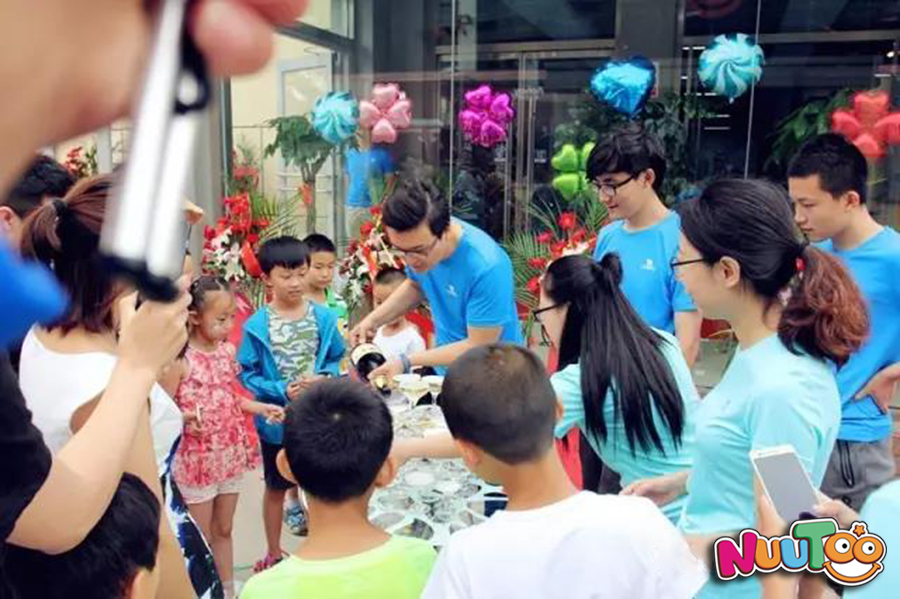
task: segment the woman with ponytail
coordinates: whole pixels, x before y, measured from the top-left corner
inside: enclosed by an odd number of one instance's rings
[[[590,446],[612,470],[620,474],[623,486],[638,479],[676,473],[690,468],[694,432],[693,415],[699,399],[688,367],[676,338],[665,332],[651,328],[639,317],[620,290],[622,270],[618,255],[609,253],[598,263],[585,256],[564,257],[552,263],[542,281],[539,307],[534,314],[559,354],[559,371],[550,379],[563,405],[564,413],[556,428],[556,437],[564,437],[573,426],[579,428]],[[679,518],[683,497],[662,506],[664,512],[674,523]]]
[[[697,415],[697,435],[692,472],[649,481],[638,481],[627,492],[655,497],[660,502],[687,489],[688,496],[679,526],[695,547],[695,553],[704,557],[715,538],[755,527],[754,476],[748,452],[783,445],[792,445],[815,486],[820,484],[840,426],[841,404],[833,373],[862,345],[869,323],[862,298],[849,274],[835,258],[807,244],[795,228],[789,199],[784,189],[764,181],[726,180],[709,185],[698,199],[685,205],[682,211],[682,242],[674,267],[704,315],[729,321],[740,347],[720,382],[703,401]],[[707,583],[699,597],[760,597],[761,588],[757,578],[745,578],[724,583]]]
[[[22,241],[23,255],[43,262],[50,268],[70,298],[69,311],[62,320],[47,328],[33,327],[23,343],[20,370],[20,385],[35,426],[42,431],[45,442],[53,453],[60,452],[79,430],[90,426],[99,397],[110,384],[120,353],[117,332],[121,323],[120,311],[129,288],[108,276],[99,252],[99,237],[113,180],[108,176],[78,181],[64,199],[53,200],[37,210],[25,223]],[[168,517],[161,520],[159,560],[162,573],[159,596],[178,599],[198,597],[202,599],[222,597],[223,592],[210,551],[196,525],[190,517],[170,474],[172,457],[183,427],[181,414],[171,397],[158,385],[153,385],[149,398],[149,415],[145,408],[125,469],[139,476],[160,498]]]

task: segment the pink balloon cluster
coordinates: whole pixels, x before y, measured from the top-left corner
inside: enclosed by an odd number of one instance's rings
[[[398,135],[398,130],[408,128],[411,123],[411,102],[401,90],[397,84],[375,84],[371,100],[361,101],[359,105],[360,115],[359,121],[361,126],[371,130],[373,143],[394,143]]]
[[[485,84],[465,94],[466,108],[459,112],[459,123],[466,136],[475,144],[490,148],[506,140],[507,136],[507,128],[516,115],[512,105],[512,98],[510,94],[503,92],[495,93],[490,85]]]
[[[886,145],[900,145],[900,111],[891,111],[890,96],[882,90],[872,92],[858,92],[853,97],[853,109],[838,109],[832,113],[832,130],[844,136],[855,145],[868,158],[873,160],[883,157],[886,153]]]

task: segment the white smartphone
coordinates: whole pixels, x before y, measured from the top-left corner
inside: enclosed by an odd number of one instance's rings
[[[817,493],[799,459],[793,446],[786,445],[760,450],[750,451],[751,462],[762,483],[766,493],[780,516],[789,524],[799,519],[806,519],[811,516],[813,507],[818,503]]]

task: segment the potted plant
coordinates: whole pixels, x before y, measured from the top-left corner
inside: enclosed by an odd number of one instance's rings
[[[298,195],[306,209],[306,231],[310,233],[316,231],[315,177],[333,152],[334,146],[321,137],[307,116],[301,115],[294,115],[271,119],[266,123],[276,129],[276,139],[264,149],[264,154],[267,158],[279,151],[286,165],[298,168],[301,174],[302,182],[298,190]]]

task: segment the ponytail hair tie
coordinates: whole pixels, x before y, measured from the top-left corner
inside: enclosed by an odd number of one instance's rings
[[[69,211],[69,207],[67,203],[61,199],[55,198],[51,201],[57,216],[61,218]]]
[[[808,240],[804,239],[800,246],[799,252],[797,257],[795,260],[795,267],[797,273],[803,273],[806,268],[806,261],[805,256],[808,248],[810,244]]]

